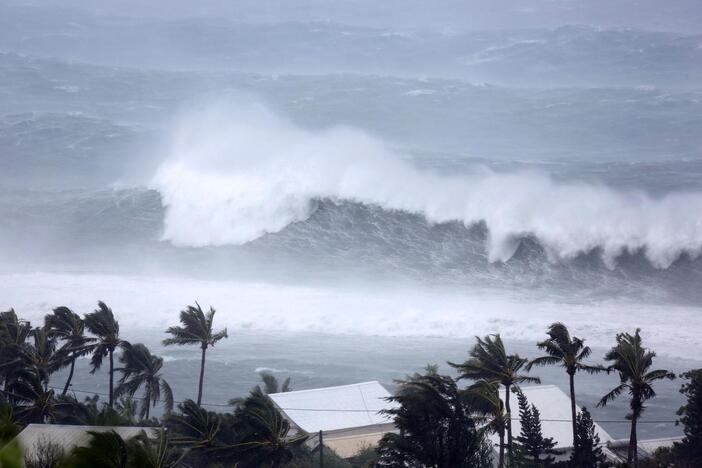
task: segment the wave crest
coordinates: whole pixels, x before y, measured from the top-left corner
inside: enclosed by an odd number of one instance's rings
[[[611,267],[621,254],[642,252],[655,267],[666,268],[683,254],[696,258],[702,246],[702,193],[674,193],[657,199],[639,191],[619,191],[600,185],[580,183],[557,183],[545,175],[533,172],[497,173],[486,170],[472,175],[442,175],[414,167],[405,157],[360,130],[343,127],[314,131],[298,128],[256,103],[235,106],[226,103],[194,109],[176,125],[168,158],[159,166],[151,185],[160,192],[166,210],[163,237],[175,245],[197,247],[247,243],[267,233],[278,232],[291,223],[309,218],[318,199],[344,200],[420,214],[435,224],[458,220],[467,226],[482,222],[488,228],[487,249],[490,261],[509,261],[524,236],[537,238],[552,261],[572,258],[597,250]]]

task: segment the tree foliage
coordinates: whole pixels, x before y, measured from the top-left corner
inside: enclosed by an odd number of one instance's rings
[[[183,461],[194,466],[208,466],[208,463],[233,463],[237,460],[235,448],[236,442],[233,415],[211,412],[201,407],[191,400],[187,400],[178,405],[178,411],[168,414],[164,419],[164,425],[170,436],[171,443],[175,448],[185,450]]]
[[[582,468],[595,468],[605,466],[606,462],[606,458],[600,445],[601,441],[596,431],[595,425],[587,408],[583,407],[576,417],[576,432],[573,449],[570,460],[571,466]]]
[[[418,467],[429,466],[439,468],[451,468],[491,466],[491,448],[487,443],[483,432],[478,431],[472,410],[468,405],[456,383],[452,378],[438,374],[436,367],[428,366],[423,374],[417,373],[397,382],[399,386],[397,394],[389,399],[400,404],[396,409],[388,410],[387,414],[393,416],[395,424],[400,433],[387,433],[380,442],[378,467]]]
[[[588,365],[585,361],[592,353],[591,349],[585,345],[585,340],[571,335],[567,327],[563,323],[557,322],[550,325],[547,331],[548,339],[537,343],[537,347],[546,353],[546,356],[537,357],[527,364],[528,371],[534,366],[558,365],[564,368],[569,377],[569,383],[571,410],[571,421],[574,441],[576,436],[576,405],[574,377],[577,372],[582,371],[590,373],[596,373],[606,371],[605,367]]]
[[[617,334],[616,340],[617,344],[609,350],[604,359],[611,362],[609,369],[619,372],[620,384],[601,398],[597,406],[603,406],[625,392],[629,392],[631,413],[627,417],[631,419],[631,429],[629,446],[627,458],[627,463],[635,467],[638,465],[637,422],[645,408],[644,403],[656,396],[653,386],[654,381],[665,379],[674,379],[675,375],[671,372],[666,370],[650,370],[656,354],[643,346],[639,328],[633,335],[626,333]]]
[[[3,388],[7,389],[8,385],[17,377],[16,371],[22,368],[23,361],[22,356],[26,346],[26,342],[30,335],[32,330],[30,322],[22,320],[18,317],[14,309],[3,312],[0,312],[0,377],[2,378]]]
[[[64,343],[59,350],[64,358],[64,364],[70,365],[70,371],[62,392],[62,396],[66,394],[70,386],[74,374],[75,362],[77,358],[85,355],[91,352],[91,345],[96,339],[85,336],[85,325],[80,316],[67,307],[62,306],[54,309],[52,313],[45,316],[45,328],[49,337],[60,340]]]
[[[682,384],[680,392],[686,396],[687,402],[678,410],[677,414],[681,416],[680,421],[684,427],[684,432],[685,436],[681,442],[675,444],[674,449],[675,454],[689,462],[698,464],[698,466],[702,466],[702,369],[696,369],[682,374],[681,377],[689,381]]]
[[[303,433],[292,434],[290,422],[284,418],[272,402],[260,389],[256,388],[241,403],[237,408],[235,414],[235,430],[237,434],[237,450],[239,454],[239,463],[242,468],[249,468],[266,467],[277,468],[293,460],[296,453],[303,453],[302,446],[307,439],[307,434]]]
[[[128,342],[119,336],[119,324],[115,318],[111,309],[103,302],[99,300],[97,309],[92,313],[86,315],[84,319],[85,326],[96,338],[95,343],[89,348],[92,354],[90,363],[92,367],[91,373],[95,373],[100,368],[105,357],[109,357],[109,369],[108,373],[109,381],[109,405],[113,407],[114,399],[114,351],[119,347],[127,346]]]
[[[527,359],[521,357],[517,354],[508,354],[499,334],[487,336],[483,339],[476,337],[477,342],[469,353],[470,358],[463,363],[459,364],[449,362],[449,364],[457,369],[459,373],[459,379],[483,380],[504,386],[505,406],[507,417],[506,431],[507,437],[507,450],[512,460],[512,435],[511,412],[509,394],[513,386],[522,383],[541,383],[539,378],[526,375],[522,371],[528,363]]]
[[[175,326],[169,327],[165,332],[171,336],[162,342],[164,346],[175,345],[199,345],[201,350],[201,363],[197,399],[197,404],[200,405],[202,400],[204,376],[206,352],[208,348],[213,346],[220,340],[228,337],[226,328],[219,331],[213,331],[213,322],[216,311],[211,306],[206,315],[197,301],[195,306],[187,306],[185,310],[181,311],[180,318],[181,326]]]
[[[91,439],[87,446],[83,447],[76,447],[69,456],[67,465],[76,468],[128,468],[128,457],[127,444],[115,431],[97,432],[89,432]]]
[[[499,390],[497,384],[484,380],[480,380],[468,388],[463,394],[464,400],[471,410],[482,431],[498,435],[499,441],[498,451],[499,455],[498,462],[498,467],[503,468],[505,460],[505,433],[507,424],[508,416],[506,412],[504,403],[499,396]]]
[[[519,466],[538,467],[547,467],[552,466],[555,459],[552,455],[556,453],[554,449],[556,445],[552,438],[544,437],[540,417],[540,413],[534,404],[529,405],[527,398],[519,389],[515,389],[515,393],[517,394],[521,429],[520,433],[517,437],[516,459]]]
[[[162,401],[166,411],[172,410],[174,402],[171,387],[161,374],[163,359],[158,356],[154,356],[144,344],[140,343],[126,346],[119,359],[122,366],[117,369],[122,375],[116,391],[117,395],[127,395],[132,398],[141,388],[144,394],[141,407],[141,417],[148,419],[150,407]]]

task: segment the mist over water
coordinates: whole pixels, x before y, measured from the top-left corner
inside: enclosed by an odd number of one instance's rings
[[[484,15],[482,27],[449,25],[451,3],[428,18],[411,17],[411,7],[394,23],[387,16],[355,17],[347,6],[327,15],[314,1],[301,10],[266,10],[251,4],[238,15],[215,2],[188,16],[179,3],[165,19],[155,11],[115,15],[115,6],[74,2],[69,10],[47,2],[15,2],[0,7],[0,309],[15,306],[24,317],[39,318],[53,306],[66,303],[85,313],[98,298],[110,303],[129,327],[160,327],[194,299],[219,307],[221,320],[236,329],[363,335],[460,336],[497,332],[514,339],[534,340],[551,321],[563,320],[605,347],[617,331],[641,325],[659,351],[677,356],[697,347],[695,323],[702,303],[702,158],[702,37],[692,21],[699,9],[685,1],[656,19],[646,3],[628,25],[618,10],[609,17],[568,8],[540,16],[544,3],[506,5],[499,16]],[[299,11],[316,11],[306,21]]]

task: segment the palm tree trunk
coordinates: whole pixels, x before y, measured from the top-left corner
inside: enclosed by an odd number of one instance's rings
[[[575,447],[576,431],[576,406],[574,384],[574,373],[569,372],[570,395],[571,405],[572,428],[573,434],[573,447]]]
[[[62,392],[62,396],[65,396],[71,383],[72,378],[74,373],[75,361],[76,359],[75,354],[73,354],[71,362],[69,374]]]
[[[510,399],[510,385],[505,385],[505,407],[507,415],[507,447],[510,464],[511,465],[513,460],[512,459],[512,424],[511,420]]]
[[[637,435],[637,415],[634,414],[632,417],[631,429],[627,460],[627,466],[631,467],[638,468],[638,458]]]
[[[498,430],[499,436],[499,457],[498,468],[504,468],[504,460],[505,444],[505,440],[504,427],[501,427],[499,431]]]
[[[113,352],[111,349],[109,352],[109,407],[113,409],[113,368],[114,364],[113,359]]]
[[[197,401],[197,405],[200,406],[202,397],[203,387],[204,376],[205,364],[206,351],[206,347],[202,347],[201,364],[198,392]]]
[[[150,409],[150,400],[149,398],[145,398],[145,406],[146,404],[145,413],[145,420],[147,420],[149,419]]]
[[[637,422],[639,417],[640,417],[642,405],[640,393],[635,387],[633,392],[631,404],[630,406],[632,411],[632,418],[630,438],[627,461],[627,466],[631,467],[638,468],[638,452],[637,429]]]

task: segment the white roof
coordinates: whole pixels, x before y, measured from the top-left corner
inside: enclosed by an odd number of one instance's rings
[[[144,427],[118,426],[93,426],[71,425],[37,424],[29,424],[24,430],[17,435],[16,439],[27,454],[32,455],[38,450],[42,448],[43,444],[49,442],[60,446],[67,452],[78,446],[86,446],[89,442],[91,437],[87,432],[105,432],[113,430],[125,440],[135,436],[144,431],[152,431],[154,428]]]
[[[293,423],[306,432],[330,431],[375,425],[392,424],[392,418],[377,411],[399,407],[396,402],[389,402],[385,400],[390,394],[378,381],[372,381],[348,385],[273,394],[268,395],[278,407]]]
[[[572,431],[570,398],[558,387],[554,385],[542,385],[538,386],[520,386],[530,405],[534,404],[540,413],[543,437],[551,437],[557,445],[556,449],[565,449],[572,448]],[[517,394],[510,393],[510,407],[512,414],[512,434],[515,439],[521,432],[521,425],[519,419]],[[595,429],[600,438],[601,443],[606,443],[614,439],[595,422]],[[499,443],[499,437],[495,434],[490,436],[494,444]],[[500,396],[504,398],[504,389],[502,387]],[[581,410],[576,405],[576,411]]]

